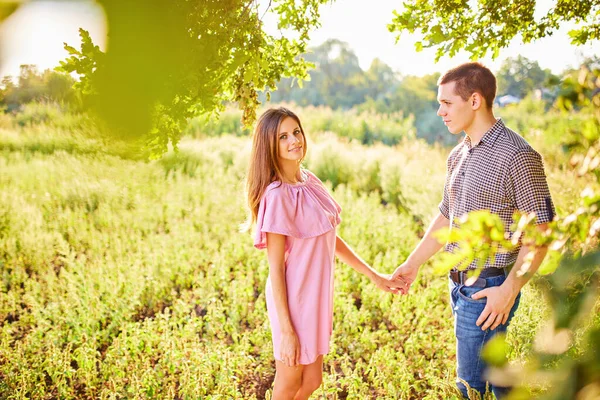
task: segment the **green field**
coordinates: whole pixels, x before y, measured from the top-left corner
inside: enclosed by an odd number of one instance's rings
[[[1,117],[0,128],[0,398],[7,399],[193,399],[268,398],[275,372],[264,293],[268,269],[265,253],[252,248],[252,237],[237,230],[245,218],[243,183],[250,145],[249,137],[229,135],[200,139],[184,138],[178,154],[170,153],[159,161],[146,162],[112,154],[83,120],[31,121],[21,124],[12,117]],[[424,267],[409,296],[403,297],[383,293],[346,265],[336,264],[334,327],[331,351],[324,359],[324,383],[313,397],[329,399],[438,399],[454,397],[454,343],[446,277],[434,275],[430,264]],[[434,147],[407,137],[393,147],[378,144],[368,147],[330,133],[308,132],[310,143],[306,166],[327,183],[343,209],[339,234],[367,261],[382,272],[392,272],[415,246],[437,208],[444,179],[447,148]],[[510,362],[525,362],[539,326],[548,312],[536,283],[525,288],[520,308],[509,332]],[[559,212],[572,208],[587,182],[574,179],[558,149],[546,157],[549,182]],[[532,143],[542,143],[537,131],[531,133]]]

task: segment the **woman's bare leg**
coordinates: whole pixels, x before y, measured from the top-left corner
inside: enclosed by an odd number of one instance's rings
[[[273,391],[272,400],[292,400],[301,387],[303,371],[306,366],[302,365],[298,365],[293,367],[286,366],[283,362],[276,360],[276,372]]]
[[[323,355],[320,355],[314,363],[304,366],[302,376],[301,385],[294,398],[294,400],[305,400],[309,399],[310,395],[320,387],[322,382]]]

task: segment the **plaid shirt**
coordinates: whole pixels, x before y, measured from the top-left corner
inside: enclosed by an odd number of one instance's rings
[[[505,126],[500,118],[484,135],[479,143],[473,147],[468,136],[450,152],[447,162],[447,172],[442,201],[439,205],[440,212],[451,221],[452,227],[457,227],[457,221],[464,214],[477,210],[488,210],[501,218],[504,224],[506,237],[512,237],[510,227],[513,222],[512,218],[514,211],[535,212],[537,217],[537,224],[549,222],[554,218],[555,212],[548,187],[541,157],[522,137]],[[495,266],[487,259],[484,268],[494,267],[503,268],[514,264],[521,246],[520,242],[516,249],[508,253],[497,253]],[[445,250],[451,252],[458,248],[457,243],[446,243]],[[468,268],[475,268],[476,260]]]

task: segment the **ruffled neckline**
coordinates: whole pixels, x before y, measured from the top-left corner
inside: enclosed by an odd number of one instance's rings
[[[335,228],[341,221],[340,213],[341,209],[318,178],[308,170],[301,171],[307,179],[296,184],[290,184],[279,181],[274,182],[269,185],[261,201],[257,221],[257,233],[255,237],[255,247],[262,248],[266,247],[265,232],[276,233],[301,239],[319,236]]]
[[[285,185],[291,187],[299,187],[306,186],[310,179],[311,179],[311,175],[305,170],[301,168],[300,173],[302,180],[295,183],[288,183],[281,180],[279,180],[272,182],[270,186],[274,184],[278,184]]]

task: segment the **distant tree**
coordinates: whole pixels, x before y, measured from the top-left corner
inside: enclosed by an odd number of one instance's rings
[[[366,96],[376,100],[395,88],[398,84],[399,80],[392,68],[376,57],[372,62],[369,68],[365,73],[367,84]]]
[[[436,73],[421,77],[413,76],[407,76],[402,79],[396,90],[391,98],[390,104],[392,108],[401,110],[408,114],[419,114],[424,111],[436,113],[437,105],[437,81],[440,75]]]
[[[13,80],[12,76],[4,76],[1,81],[0,96],[0,106],[4,106],[9,110],[15,109],[18,105],[18,100],[15,93],[16,89],[16,86]]]
[[[363,71],[359,65],[358,58],[348,44],[337,39],[329,39],[317,47],[311,48],[305,56],[306,60],[315,65],[314,69],[309,72],[310,80],[301,87],[294,85],[295,80],[290,78],[283,79],[278,85],[277,91],[273,93],[272,98],[273,102],[292,101],[301,105],[326,105],[333,108],[349,108],[362,103],[369,97],[375,97],[382,96],[398,83],[392,69],[380,60],[375,59],[369,70]]]
[[[69,75],[50,70],[46,70],[41,74],[35,65],[26,64],[20,66],[20,72],[16,85],[13,81],[12,77],[6,75],[2,80],[2,89],[0,89],[0,104],[4,105],[10,111],[17,109],[20,105],[35,101],[47,101],[60,103],[67,106],[73,106],[78,100],[73,85],[76,81]]]
[[[42,100],[44,93],[44,82],[37,68],[37,66],[29,64],[20,65],[20,71],[18,79],[18,85],[17,100],[19,104],[30,102],[36,100]]]
[[[323,77],[321,84],[322,91],[326,104],[335,104],[344,108],[348,108],[364,101],[364,80],[362,77],[363,72],[359,65],[358,58],[348,44],[335,39],[327,41],[317,49],[322,54],[326,54],[326,57],[321,57],[317,66]]]
[[[361,108],[373,110],[380,113],[392,113],[400,111],[406,116],[411,115],[415,116],[414,123],[417,132],[417,137],[422,138],[431,143],[436,142],[446,144],[455,144],[455,138],[448,134],[447,129],[436,114],[438,106],[437,97],[437,81],[440,77],[439,73],[420,76],[405,76],[396,81],[395,85],[390,85],[388,90],[383,92],[375,99],[370,98]]]
[[[539,65],[537,61],[533,61],[521,55],[514,58],[509,58],[505,60],[496,74],[498,90],[498,96],[509,94],[517,97],[522,98],[536,89],[541,89],[550,85],[558,79],[549,69],[542,69]]]
[[[44,72],[42,77],[45,87],[46,96],[47,96],[49,100],[65,104],[71,104],[76,101],[76,95],[73,87],[75,80],[69,74],[59,73],[55,71],[48,70]]]

